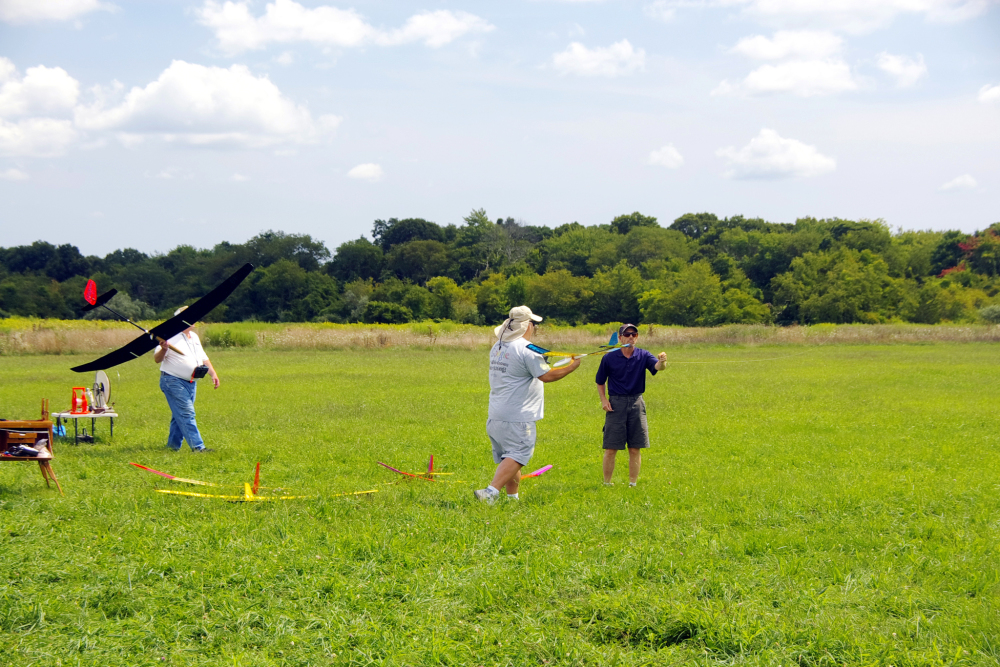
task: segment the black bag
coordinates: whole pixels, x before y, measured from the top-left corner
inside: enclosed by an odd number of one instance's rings
[[[199,379],[205,377],[208,373],[209,367],[205,365],[199,365],[194,371],[191,379]]]

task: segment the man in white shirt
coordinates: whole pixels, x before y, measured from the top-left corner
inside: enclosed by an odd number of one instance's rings
[[[204,350],[196,333],[189,327],[182,332],[167,340],[162,341],[154,353],[154,361],[160,364],[160,386],[170,407],[172,416],[170,424],[167,446],[171,449],[179,452],[185,439],[193,452],[208,452],[213,450],[206,448],[196,423],[194,405],[196,394],[196,380],[194,376],[197,367],[203,365],[207,366],[215,388],[219,387],[220,379]],[[183,354],[175,353],[169,346],[181,350]],[[186,307],[176,310],[175,315],[180,314]]]
[[[487,425],[487,432],[491,440],[494,461],[498,466],[491,484],[484,489],[474,491],[475,498],[492,503],[499,497],[500,488],[506,488],[508,498],[517,499],[522,467],[528,464],[534,452],[536,436],[536,422],[544,417],[544,383],[558,381],[580,366],[580,359],[574,359],[568,364],[554,369],[549,366],[541,355],[526,348],[542,318],[525,306],[518,306],[510,310],[508,319],[494,330],[498,340],[490,352],[489,380],[491,389]]]

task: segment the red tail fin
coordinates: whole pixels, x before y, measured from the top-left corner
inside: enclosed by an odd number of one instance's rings
[[[257,462],[256,467],[255,473],[254,484],[252,490],[253,494],[256,495],[259,488],[260,474],[260,462]]]
[[[433,474],[434,470],[433,469],[434,458],[432,453],[430,457],[428,465],[428,474]]]
[[[89,304],[94,305],[96,304],[97,295],[96,284],[94,280],[88,280],[85,287],[84,294],[84,298]]]

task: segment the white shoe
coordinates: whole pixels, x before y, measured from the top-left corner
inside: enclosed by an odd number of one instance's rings
[[[613,487],[615,483],[611,482],[605,482],[604,481],[603,486],[608,487]]]
[[[490,493],[489,490],[484,488],[484,489],[473,490],[474,496],[477,500],[484,501],[490,505],[494,504],[499,496],[499,493]]]

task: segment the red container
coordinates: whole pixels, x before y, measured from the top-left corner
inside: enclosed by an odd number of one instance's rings
[[[86,393],[86,388],[78,387],[74,387],[72,390],[72,397],[70,414],[86,414],[89,408]]]

